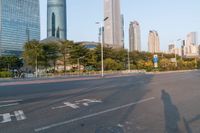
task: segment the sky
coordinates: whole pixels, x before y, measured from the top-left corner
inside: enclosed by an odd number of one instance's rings
[[[125,22],[125,47],[128,48],[129,42],[129,26],[130,22],[135,20],[140,23],[141,32],[142,50],[145,51],[148,49],[148,36],[149,30],[157,30],[160,38],[161,48],[162,51],[167,51],[169,43],[177,43],[178,46],[181,43],[176,41],[179,39],[185,39],[187,34],[190,32],[197,32],[200,36],[200,7],[199,9],[200,1],[198,0],[121,0],[121,12],[124,16]],[[67,0],[67,23],[68,39],[76,41],[98,41],[98,26],[94,23],[98,21],[102,21],[104,17],[103,6],[103,0]],[[41,39],[46,38],[46,34],[47,25],[46,27],[47,19],[47,0],[40,0],[41,29]]]

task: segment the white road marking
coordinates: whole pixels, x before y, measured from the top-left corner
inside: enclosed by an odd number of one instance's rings
[[[17,111],[14,111],[15,116],[18,121],[25,120],[26,118],[26,117],[23,111],[21,110]]]
[[[91,99],[84,99],[82,100],[76,101],[76,103],[81,103],[85,106],[89,106],[90,103],[102,103],[102,101],[101,100]]]
[[[0,105],[0,108],[4,107],[15,106],[20,104],[18,103],[12,103],[12,104]]]
[[[18,102],[22,102],[24,100],[19,99],[21,100],[10,100],[4,101],[0,101],[0,105],[2,103],[13,103]]]
[[[12,120],[11,121],[11,117],[10,113],[6,113],[4,114],[0,114],[0,115],[3,119],[4,120],[0,122],[1,124],[4,123],[11,122]]]
[[[63,106],[53,107],[52,106],[53,111],[55,109],[59,109],[67,107],[72,107],[70,108],[76,109],[80,107],[75,104],[73,104],[69,102],[64,102],[64,105]]]
[[[0,117],[2,117],[2,121],[0,121],[0,124],[7,123],[12,121],[12,117],[15,117],[17,121],[21,121],[26,119],[26,117],[23,111],[21,110],[17,111],[14,111],[14,115],[10,114],[11,113],[0,114]]]
[[[77,105],[83,104],[81,105],[88,106],[89,106],[90,103],[102,103],[102,101],[101,100],[91,99],[85,99],[81,100],[75,101],[75,103],[65,102],[63,103],[64,105],[56,107],[52,107],[53,110],[58,109],[69,107],[73,109],[76,109],[81,108]]]
[[[153,100],[154,98],[155,100],[155,97],[151,97],[151,98],[144,99],[137,102],[135,102],[124,105],[109,109],[103,111],[88,115],[76,118],[70,120],[57,123],[49,125],[50,126],[47,126],[35,129],[34,131],[36,132],[40,132],[46,130],[56,127],[64,125],[78,121],[89,118],[97,116],[108,113],[119,110],[125,108],[138,104]]]

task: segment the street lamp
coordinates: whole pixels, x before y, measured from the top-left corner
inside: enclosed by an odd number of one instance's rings
[[[103,56],[104,52],[103,50],[104,42],[104,29],[102,25],[103,22],[104,23],[107,19],[108,21],[109,17],[105,17],[102,23],[99,22],[96,22],[96,24],[100,24],[100,30],[101,28],[100,32],[101,30],[100,34],[101,32],[101,38],[100,36],[101,40],[101,76],[104,77],[104,63],[103,58],[104,60],[104,54]],[[100,40],[100,39],[99,38],[99,40]]]
[[[78,66],[78,70],[80,76],[80,59],[82,59],[86,57],[84,56],[80,57],[77,59]]]
[[[175,49],[174,47],[175,52],[174,50],[175,58],[176,63],[175,61],[176,68],[178,66],[177,61],[177,56],[176,52],[177,48],[176,47],[176,42],[174,45]],[[178,42],[182,40],[180,39],[175,40]]]
[[[130,74],[130,69],[131,71],[130,66],[130,50],[128,48],[128,70]]]

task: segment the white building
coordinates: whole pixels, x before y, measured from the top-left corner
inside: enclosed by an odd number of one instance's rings
[[[160,43],[159,36],[157,31],[152,30],[150,31],[149,31],[148,46],[149,52],[154,53],[159,53],[160,51]]]
[[[123,47],[122,34],[122,28],[121,23],[122,25],[122,19],[120,11],[120,0],[104,0],[104,17],[106,18],[108,17],[104,24],[104,40],[105,44],[109,44],[112,47]]]
[[[129,47],[130,51],[141,51],[141,39],[140,26],[138,22],[136,21],[132,22],[131,22],[129,26]]]

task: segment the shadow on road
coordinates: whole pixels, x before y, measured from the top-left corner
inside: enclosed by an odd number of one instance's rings
[[[190,126],[188,121],[184,118],[183,119],[184,125],[186,129],[186,132],[188,133],[192,133],[192,130]]]
[[[162,90],[162,94],[161,98],[163,102],[164,106],[165,123],[165,133],[180,133],[179,126],[178,128],[178,123],[180,120],[180,115],[176,106],[173,104],[170,96],[169,93],[168,93],[164,90]]]
[[[191,124],[194,122],[198,121],[199,119],[200,121],[200,115],[198,115],[196,116],[190,120],[187,121],[184,117],[183,119],[184,123],[187,133],[193,133],[192,129],[190,125]]]

